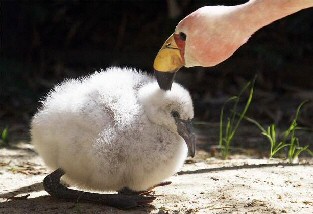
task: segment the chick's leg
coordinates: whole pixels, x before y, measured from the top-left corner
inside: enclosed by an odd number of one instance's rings
[[[78,202],[79,201],[86,201],[95,203],[99,203],[110,206],[122,209],[126,209],[150,203],[156,198],[154,197],[150,197],[138,195],[131,195],[109,194],[103,194],[93,193],[75,190],[70,189],[66,187],[60,183],[60,178],[66,173],[61,169],[59,168],[44,178],[43,184],[46,191],[52,196],[57,198],[69,200]]]
[[[142,191],[134,191],[128,188],[129,187],[125,187],[117,192],[119,193],[117,194],[128,195],[150,195],[155,192],[152,190],[157,187],[164,186],[168,185],[172,183],[171,181],[164,181],[166,182],[162,182],[153,186],[146,190]]]
[[[172,184],[172,182],[170,181],[166,181],[162,182],[153,186],[152,188],[161,187],[159,186],[164,186]]]

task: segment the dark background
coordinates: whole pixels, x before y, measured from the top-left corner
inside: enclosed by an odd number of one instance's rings
[[[7,126],[11,133],[17,134],[11,138],[29,138],[28,132],[30,119],[39,105],[38,100],[43,96],[56,84],[67,78],[78,77],[112,65],[137,67],[151,73],[154,57],[165,40],[174,30],[177,23],[188,14],[202,6],[209,5],[236,5],[247,1],[223,0],[193,0],[177,1],[181,13],[172,17],[167,1],[142,1],[136,0],[118,1],[11,1],[1,1],[1,14],[0,97],[0,130]],[[313,9],[306,9],[265,27],[253,35],[248,42],[242,47],[228,60],[212,68],[196,68],[182,69],[178,74],[176,80],[181,83],[190,90],[195,104],[196,119],[213,123],[218,122],[220,108],[228,97],[238,94],[241,88],[256,75],[258,76],[255,87],[255,95],[248,115],[265,123],[275,122],[283,125],[288,123],[292,118],[297,106],[306,99],[312,99],[313,77]],[[313,106],[309,103],[303,109],[300,120],[300,124],[313,128]]]

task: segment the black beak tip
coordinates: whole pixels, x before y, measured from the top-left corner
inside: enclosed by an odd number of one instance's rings
[[[157,80],[158,84],[161,89],[166,91],[167,90],[171,90],[172,85],[176,74],[176,72],[161,72],[156,70],[155,69],[154,74]]]
[[[191,140],[190,144],[189,142],[188,155],[193,158],[195,157],[196,147],[196,139],[195,135],[192,135]]]
[[[191,152],[189,152],[189,156],[193,158],[195,157],[195,149]]]

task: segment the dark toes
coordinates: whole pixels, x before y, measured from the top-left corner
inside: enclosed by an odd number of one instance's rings
[[[157,186],[164,186],[172,184],[172,182],[170,181],[166,181],[162,182],[156,185]]]
[[[154,194],[156,192],[152,190],[148,190],[146,191],[142,191],[138,192],[139,195],[146,196],[150,196]]]
[[[134,208],[136,207],[150,204],[154,199],[155,201],[156,197],[150,196],[133,195],[131,196],[124,196],[123,200],[119,201],[119,208],[124,209],[129,209]]]
[[[152,202],[157,198],[153,196],[138,196],[138,198],[136,200],[137,205],[146,205]]]

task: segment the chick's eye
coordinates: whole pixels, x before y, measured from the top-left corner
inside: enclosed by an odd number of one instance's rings
[[[183,39],[181,40],[186,41],[186,37],[187,37],[185,33],[181,32],[179,34],[180,39]]]
[[[180,118],[180,114],[176,111],[172,111],[172,113],[171,113],[174,118]]]

